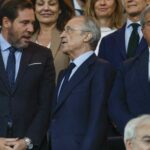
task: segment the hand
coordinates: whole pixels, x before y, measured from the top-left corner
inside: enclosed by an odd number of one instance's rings
[[[15,138],[0,138],[0,150],[12,150],[14,149],[10,146],[6,144],[9,142],[13,142],[19,139]]]
[[[19,139],[15,141],[11,141],[7,142],[7,146],[9,146],[13,148],[10,150],[26,150],[27,148],[27,146],[24,140],[23,139]],[[1,149],[0,148],[0,150],[1,150]]]

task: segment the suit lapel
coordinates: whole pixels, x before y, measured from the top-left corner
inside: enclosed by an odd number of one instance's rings
[[[61,95],[60,100],[57,104],[54,110],[55,112],[64,104],[68,97],[76,86],[81,83],[81,82],[85,77],[89,71],[89,66],[94,63],[94,61],[96,58],[95,54],[91,55],[93,56],[89,56],[91,57],[87,59],[78,69],[75,73],[70,80],[68,85],[66,87]]]
[[[137,64],[135,70],[136,68],[135,72],[137,72],[137,75],[136,75],[138,79],[137,81],[140,81],[136,83],[139,83],[140,86],[142,91],[146,91],[146,93],[144,94],[149,93],[150,93],[149,91],[147,93],[147,89],[148,90],[149,90],[148,83],[148,63],[149,59],[148,61],[149,57],[148,57],[149,55],[148,49],[149,48],[145,49],[143,54],[138,57],[139,61],[137,61]]]
[[[146,40],[143,38],[142,38],[137,49],[136,50],[136,55],[139,55],[143,50],[144,49],[145,50],[148,46]]]
[[[0,78],[3,80],[1,81],[5,83],[4,84],[9,91],[10,91],[9,81],[7,75],[6,70],[5,72],[4,64],[1,52],[0,53]]]
[[[65,70],[64,70],[60,72],[58,78],[57,84],[55,90],[53,98],[52,107],[53,111],[52,109],[53,112],[57,104],[57,100],[59,99],[57,99],[60,85],[64,76],[64,74]]]
[[[27,48],[23,49],[22,55],[20,63],[20,65],[18,73],[16,80],[16,82],[13,92],[15,92],[15,91],[22,79],[24,75],[25,70],[26,70],[30,60],[32,56],[32,48],[31,50],[30,46]]]
[[[115,34],[119,36],[115,38],[118,40],[119,38],[119,41],[116,41],[121,44],[115,44],[119,47],[115,48],[119,50],[120,48],[120,51],[119,51],[121,55],[123,58],[124,61],[126,58],[126,52],[125,39],[125,33],[126,23],[119,31],[118,29],[118,34]]]

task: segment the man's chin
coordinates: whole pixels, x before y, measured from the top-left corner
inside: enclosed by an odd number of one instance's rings
[[[21,43],[20,43],[15,46],[19,48],[24,48],[28,47],[29,43],[29,40],[28,42],[26,41]]]
[[[64,54],[68,55],[68,51],[64,49],[62,49],[62,51]]]

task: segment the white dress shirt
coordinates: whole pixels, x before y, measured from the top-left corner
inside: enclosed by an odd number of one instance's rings
[[[73,0],[74,9],[75,9],[75,14],[78,16],[82,15],[77,11],[76,10],[82,10],[81,6],[78,4],[77,0]]]

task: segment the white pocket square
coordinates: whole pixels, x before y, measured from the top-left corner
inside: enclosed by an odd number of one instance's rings
[[[28,64],[28,66],[39,65],[43,64],[40,62],[36,62],[38,63],[34,63]]]

